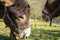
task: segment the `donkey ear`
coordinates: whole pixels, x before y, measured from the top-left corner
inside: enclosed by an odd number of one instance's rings
[[[5,2],[4,1],[0,1],[1,4],[5,4]]]
[[[0,0],[0,2],[4,3],[5,6],[9,6],[13,5],[14,1],[15,0]]]

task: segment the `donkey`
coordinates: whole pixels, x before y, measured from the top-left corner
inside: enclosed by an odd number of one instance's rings
[[[47,0],[47,1],[43,10],[42,11],[42,18],[47,21],[50,20],[50,25],[51,27],[52,19],[59,16],[60,16],[60,0]]]
[[[30,16],[30,6],[29,3],[26,0],[0,0],[1,2],[5,2],[2,4],[5,8],[6,11],[4,12],[5,15],[2,16],[5,16],[3,17],[4,22],[6,24],[6,26],[10,28],[10,37],[11,39],[10,40],[16,40],[16,36],[18,36],[18,37],[23,39],[23,38],[26,38],[29,37],[30,33],[31,33],[31,29],[29,24],[29,16]],[[9,3],[9,2],[11,2]],[[3,9],[3,8],[2,8]],[[3,10],[4,11],[4,10]],[[2,13],[3,14],[3,13]]]

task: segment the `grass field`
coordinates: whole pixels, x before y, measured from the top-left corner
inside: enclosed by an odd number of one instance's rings
[[[60,25],[58,24],[53,23],[51,27],[49,26],[49,22],[45,22],[41,20],[35,20],[35,22],[32,18],[30,21],[31,32],[32,30],[30,37],[26,40],[60,40]],[[5,25],[3,21],[1,19],[0,21],[0,40],[9,40],[9,30],[10,32],[9,28],[5,28]]]

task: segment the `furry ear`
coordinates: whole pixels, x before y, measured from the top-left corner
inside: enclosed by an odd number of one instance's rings
[[[5,2],[1,1],[0,0],[0,4],[5,4]]]
[[[1,2],[0,0],[0,19],[2,19],[4,14],[5,10],[4,2]]]
[[[0,0],[2,2],[4,2],[4,5],[7,6],[13,5],[14,1],[15,0]]]

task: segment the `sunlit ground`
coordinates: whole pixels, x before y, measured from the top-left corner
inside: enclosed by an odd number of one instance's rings
[[[31,19],[30,22],[31,32],[32,30],[30,37],[26,40],[60,40],[60,25],[55,23],[52,24],[52,26],[49,26],[49,22],[45,22],[41,20],[35,20],[35,21]],[[5,28],[5,26],[3,22],[3,21],[0,20],[0,40],[9,40],[9,30],[10,32],[9,28]]]

